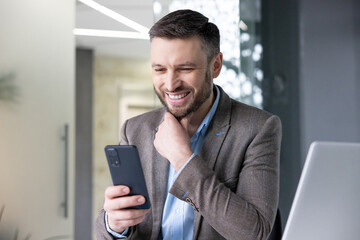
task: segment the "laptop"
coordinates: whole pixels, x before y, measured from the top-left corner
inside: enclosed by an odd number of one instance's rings
[[[282,240],[349,240],[360,239],[360,143],[317,142],[314,142],[310,147],[290,212],[285,228]]]

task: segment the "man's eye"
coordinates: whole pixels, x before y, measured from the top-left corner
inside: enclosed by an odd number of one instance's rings
[[[195,69],[192,68],[182,68],[181,71],[191,71]]]
[[[156,72],[162,72],[166,70],[163,68],[157,68],[153,70]]]

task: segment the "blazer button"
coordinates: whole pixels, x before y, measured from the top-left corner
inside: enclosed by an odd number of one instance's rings
[[[189,197],[187,197],[186,196],[185,201],[191,205],[195,211],[199,212],[199,210]]]

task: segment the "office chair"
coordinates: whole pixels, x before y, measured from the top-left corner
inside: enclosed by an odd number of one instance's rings
[[[268,240],[281,240],[282,236],[282,231],[281,218],[279,209],[278,208],[275,221],[272,229],[270,234],[268,238]]]

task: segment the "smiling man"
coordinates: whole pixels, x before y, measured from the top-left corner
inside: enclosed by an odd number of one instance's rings
[[[231,99],[220,87],[213,84],[213,79],[219,76],[222,65],[222,54],[219,47],[220,36],[218,28],[200,13],[189,10],[180,10],[169,14],[157,22],[150,30],[151,48],[151,59],[154,90],[165,107],[128,120],[122,127],[120,144],[136,145],[138,148],[152,206],[150,210],[128,209],[128,207],[139,205],[144,202],[144,196],[127,196],[130,189],[126,186],[111,186],[106,189],[104,207],[96,221],[96,235],[98,239],[115,239],[119,238],[138,239],[252,239],[267,239],[275,218],[278,202],[279,180],[279,158],[281,135],[281,126],[279,118],[271,114]]]

